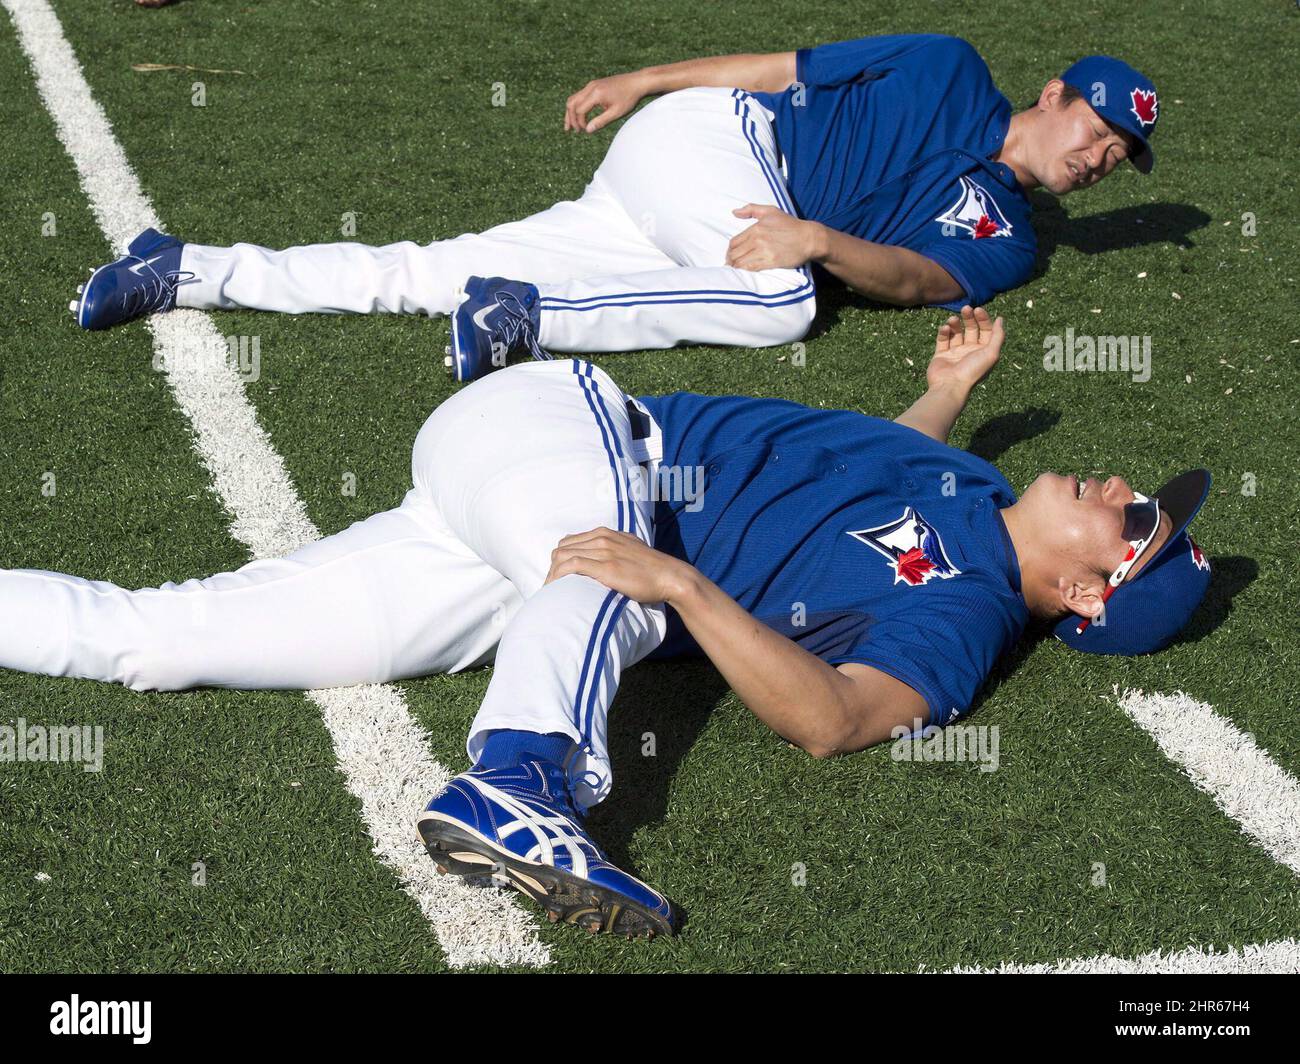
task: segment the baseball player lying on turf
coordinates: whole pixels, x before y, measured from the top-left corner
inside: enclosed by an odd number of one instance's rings
[[[92,330],[173,306],[327,312],[455,314],[448,362],[458,380],[473,380],[517,355],[661,348],[685,342],[756,346],[793,342],[805,335],[815,313],[813,263],[874,300],[900,305],[978,305],[1028,279],[1037,258],[1027,190],[1042,186],[1059,196],[1095,184],[1128,157],[1142,173],[1150,170],[1158,104],[1153,83],[1117,58],[1089,56],[1046,84],[1034,106],[1015,114],[971,44],[948,36],[873,37],[793,52],[700,59],[593,81],[568,100],[565,128],[593,131],[631,111],[644,96],[667,93],[625,123],[581,198],[488,231],[422,246],[407,241],[380,248],[341,242],[272,251],[248,244],[207,248],[145,230],[118,261],[95,271],[71,307],[81,325]]]
[[[968,710],[998,656],[1016,643],[1031,615],[1052,620],[1065,642],[1101,654],[1158,650],[1180,631],[1209,584],[1209,564],[1184,530],[1208,493],[1209,474],[1193,470],[1147,498],[1116,477],[1103,482],[1044,473],[1018,499],[994,466],[945,443],[971,389],[995,364],[1003,339],[1003,324],[967,307],[940,328],[926,393],[894,422],[775,400],[676,394],[631,399],[603,371],[584,361],[529,362],[486,378],[439,405],[419,432],[412,457],[414,486],[400,505],[280,559],[255,561],[236,572],[138,591],[44,571],[0,570],[0,667],[117,682],[142,691],[203,686],[313,689],[463,670],[495,660],[494,673],[467,742],[472,767],[430,802],[418,825],[436,862],[457,875],[496,869],[553,915],[592,929],[632,934],[672,931],[675,911],[660,893],[610,864],[583,827],[582,812],[611,791],[606,715],[624,669],[644,658],[706,654],[749,709],[782,736],[818,757],[863,749],[915,724],[946,725]]]

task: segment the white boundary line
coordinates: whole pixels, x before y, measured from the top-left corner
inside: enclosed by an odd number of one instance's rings
[[[1163,753],[1186,773],[1197,788],[1209,794],[1224,813],[1238,823],[1244,832],[1274,859],[1300,876],[1300,783],[1257,746],[1252,736],[1243,733],[1211,706],[1180,692],[1169,695],[1115,690],[1116,700],[1127,715],[1152,736]]]
[[[1300,875],[1300,783],[1212,706],[1180,692],[1169,695],[1114,689],[1113,699],[1133,721],[1151,735],[1162,752],[1188,775],[1197,788],[1209,794],[1221,810],[1241,827],[1244,833],[1285,867]],[[993,972],[1007,974],[1300,973],[1300,942],[1288,939],[1224,950],[1192,948],[1170,953],[1155,951],[1130,960],[1107,955],[1057,961],[1053,964],[1004,964],[996,968],[960,967],[949,970],[957,974]]]
[[[1103,955],[1058,961],[1053,964],[1004,964],[995,968],[961,967],[951,969],[949,974],[1284,974],[1300,972],[1300,943],[1292,939],[1223,950],[1191,948],[1167,953],[1156,951],[1131,959]]]
[[[363,819],[375,842],[374,853],[392,869],[432,924],[449,965],[541,966],[550,963],[550,950],[537,938],[536,925],[507,892],[467,887],[454,876],[439,877],[416,835],[413,821],[425,802],[446,785],[451,773],[430,756],[428,736],[413,720],[400,693],[389,685],[310,691],[307,696],[320,707],[349,790],[360,800]],[[231,535],[248,546],[255,558],[279,557],[319,537],[281,459],[259,422],[235,371],[226,363],[226,344],[207,314],[190,309],[150,318],[156,358],[164,358],[168,383],[194,430],[196,450],[211,473],[214,488],[232,518]],[[45,0],[0,0],[10,13],[34,73],[38,90],[73,161],[97,221],[118,256],[141,229],[161,224],[92,92],[54,11]]]

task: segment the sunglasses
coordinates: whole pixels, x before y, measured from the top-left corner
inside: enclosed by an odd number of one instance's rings
[[[1122,584],[1154,539],[1159,528],[1159,500],[1134,492],[1134,501],[1125,505],[1123,513],[1124,521],[1122,536],[1130,546],[1124,558],[1109,578],[1102,597],[1103,607],[1117,588]],[[1082,634],[1094,619],[1086,618],[1076,627],[1076,634]]]

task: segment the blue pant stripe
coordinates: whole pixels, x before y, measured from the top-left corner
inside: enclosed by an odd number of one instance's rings
[[[583,727],[584,709],[584,697],[597,643],[602,640],[602,631],[605,620],[611,606],[620,595],[611,589],[602,602],[590,633],[585,653],[578,686],[574,699],[571,714],[575,726],[585,741],[589,741],[590,737]]]
[[[617,602],[611,613],[595,660],[596,664],[588,691],[581,733],[590,741],[596,697],[599,690],[599,681],[602,673],[609,642],[616,626],[629,600],[620,594]]]
[[[631,292],[599,295],[577,299],[566,299],[551,296],[543,297],[541,303],[544,308],[553,310],[580,309],[596,309],[580,305],[602,303],[614,300],[631,299],[643,302],[683,303],[688,302],[710,302],[706,299],[666,299],[662,297],[683,296],[743,296],[746,302],[766,304],[805,292],[812,286],[809,280],[798,286],[778,293],[763,294],[744,289],[717,289],[665,290],[661,292]]]
[[[605,657],[614,626],[627,602],[626,597],[611,590],[602,602],[590,634],[572,709],[573,722],[589,745],[591,738],[589,729]],[[617,459],[622,457],[621,444],[593,377],[594,367],[590,362],[574,361],[573,371],[599,429],[613,476],[618,504],[616,521],[619,531],[628,531],[629,520],[635,530],[635,516],[630,495],[623,482]]]

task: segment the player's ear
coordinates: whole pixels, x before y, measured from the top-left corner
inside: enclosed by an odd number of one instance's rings
[[[1061,607],[1066,611],[1083,618],[1094,618],[1102,611],[1105,579],[1092,572],[1083,571],[1070,577],[1064,576],[1058,577],[1057,590]]]
[[[1040,93],[1040,97],[1037,105],[1039,110],[1048,111],[1055,109],[1059,104],[1060,97],[1065,87],[1065,83],[1061,79],[1057,78],[1048,81]]]

